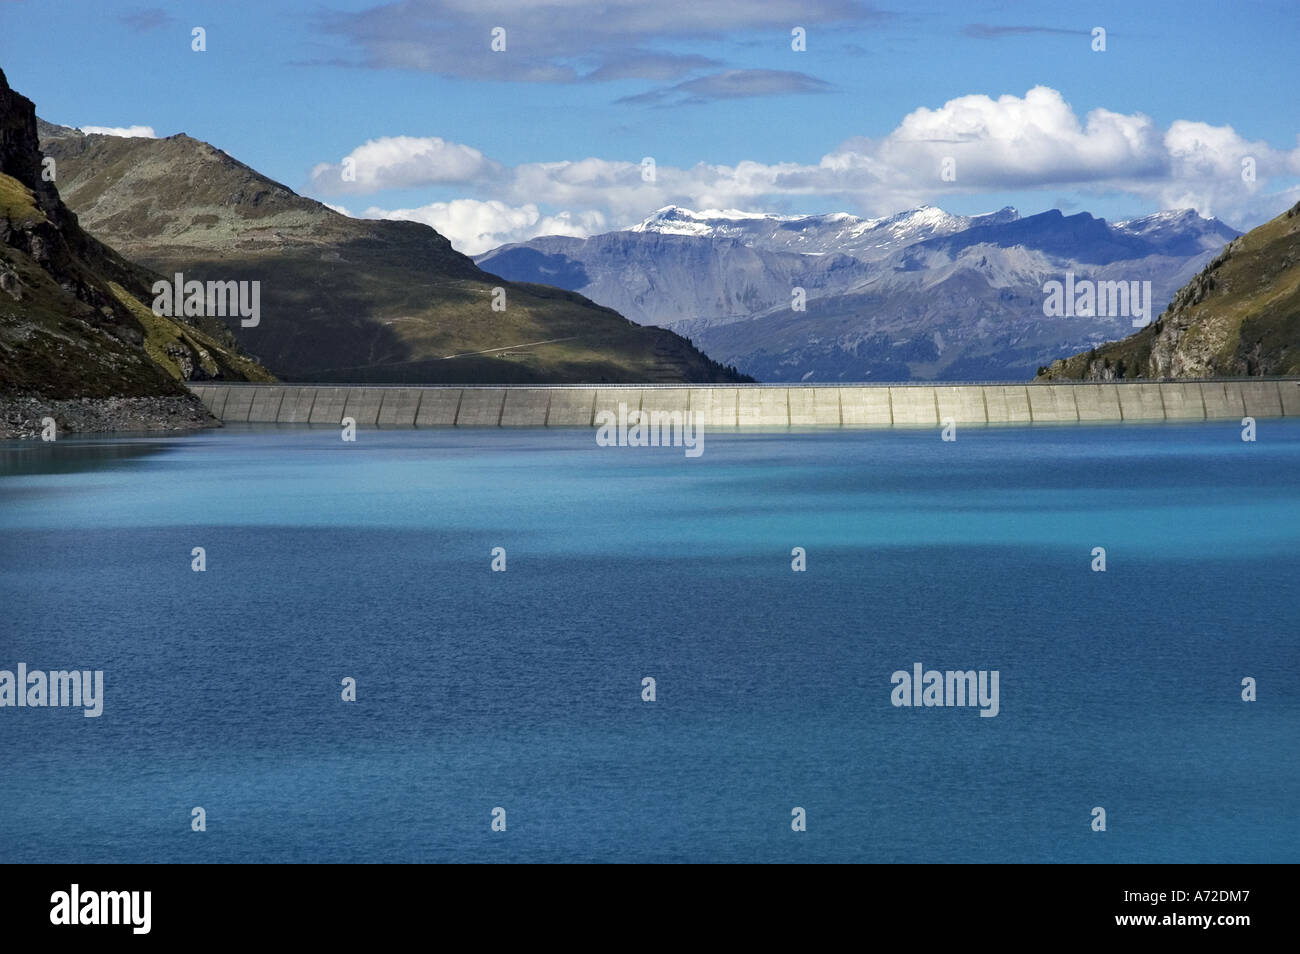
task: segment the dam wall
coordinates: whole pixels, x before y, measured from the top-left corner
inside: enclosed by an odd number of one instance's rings
[[[1230,420],[1300,416],[1300,379],[1248,379],[1202,381],[1011,384],[790,385],[500,386],[332,386],[193,383],[190,387],[216,418],[233,423],[338,425],[347,416],[362,428],[457,427],[593,427],[602,410],[618,414],[619,405],[649,414],[697,412],[709,428],[938,427],[950,420],[957,424],[1097,423]]]

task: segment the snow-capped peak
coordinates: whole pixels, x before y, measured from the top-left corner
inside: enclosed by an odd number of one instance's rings
[[[1115,231],[1141,239],[1169,251],[1187,253],[1194,248],[1215,249],[1229,242],[1240,233],[1216,218],[1201,215],[1196,209],[1186,208],[1163,211],[1117,223],[1113,227]]]
[[[789,215],[728,209],[709,209],[694,211],[674,204],[657,210],[628,231],[734,240],[753,247],[820,255],[839,252],[870,260],[879,258],[898,248],[923,240],[952,234],[977,225],[992,225],[1019,219],[1018,211],[1010,207],[978,216],[958,216],[934,206],[923,206],[876,218],[863,218],[843,211],[806,215]]]
[[[640,223],[632,227],[629,231],[669,234],[705,236],[716,234],[739,223],[771,221],[776,222],[785,221],[788,217],[764,213],[748,212],[736,209],[706,209],[697,212],[680,206],[670,205],[657,210]]]
[[[1116,223],[1115,228],[1139,234],[1163,227],[1174,225],[1184,227],[1217,221],[1211,217],[1202,215],[1195,208],[1184,208],[1160,211],[1146,216],[1137,217]]]

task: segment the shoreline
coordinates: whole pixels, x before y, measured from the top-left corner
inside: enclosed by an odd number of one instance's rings
[[[603,412],[694,416],[711,428],[763,429],[884,428],[915,426],[1209,421],[1300,416],[1300,379],[1246,379],[1211,381],[1126,381],[1043,384],[990,384],[764,385],[395,386],[190,383],[190,395],[53,399],[32,395],[0,396],[0,440],[40,440],[46,419],[54,419],[57,434],[163,433],[222,427],[225,423],[320,424],[335,426],[347,416],[359,427],[596,427]]]
[[[192,395],[167,396],[53,399],[21,394],[17,396],[0,396],[0,440],[41,440],[44,419],[52,417],[56,426],[56,438],[69,434],[129,432],[166,432],[221,427],[222,423],[207,411],[202,402]]]

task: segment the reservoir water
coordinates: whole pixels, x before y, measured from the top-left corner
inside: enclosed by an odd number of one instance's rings
[[[962,429],[953,443],[934,430],[708,435],[699,459],[674,448],[596,447],[591,431],[366,430],[346,444],[337,429],[233,428],[193,435],[0,444],[0,670],[103,670],[103,715],[87,719],[79,708],[0,707],[0,861],[509,861],[1295,862],[1300,859],[1300,651],[1296,628],[1300,548],[1300,421],[1264,420],[1252,444],[1234,423]],[[998,672],[997,716],[971,706],[895,706],[893,673],[922,669]],[[203,807],[207,830],[192,831],[193,808]],[[1254,679],[1258,701],[1243,701],[1243,679]],[[1092,830],[1096,807],[1106,810],[1106,831]],[[495,808],[505,809],[506,831],[492,830]],[[193,571],[194,547],[204,548],[206,570]],[[355,679],[356,702],[342,700],[346,678]]]

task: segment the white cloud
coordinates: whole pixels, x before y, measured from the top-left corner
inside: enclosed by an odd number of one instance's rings
[[[561,235],[584,237],[605,230],[606,222],[604,215],[596,211],[543,215],[535,204],[513,207],[496,200],[457,199],[450,202],[436,202],[418,208],[387,210],[371,206],[362,217],[405,220],[419,222],[430,226],[449,239],[457,250],[469,255],[475,255],[508,243],[524,241],[542,235]]]
[[[370,140],[355,149],[339,164],[319,163],[311,170],[311,179],[314,186],[326,193],[351,193],[366,194],[385,189],[448,184],[466,184],[489,178],[501,169],[499,165],[489,160],[478,149],[434,137],[396,136]]]
[[[1242,137],[1231,127],[1179,119],[1163,129],[1147,115],[1095,108],[1081,118],[1058,91],[1039,85],[1022,96],[963,95],[935,108],[916,108],[882,139],[849,139],[814,163],[740,161],[734,165],[701,163],[685,168],[657,165],[651,178],[643,174],[642,159],[587,159],[502,166],[466,145],[402,137],[372,141],[353,153],[374,160],[366,175],[358,162],[356,192],[415,185],[456,183],[470,185],[492,200],[465,199],[395,213],[442,221],[464,243],[478,249],[493,236],[510,235],[509,242],[544,233],[554,218],[570,228],[622,227],[663,206],[763,209],[779,208],[793,197],[819,196],[825,205],[877,216],[924,204],[941,204],[946,196],[1028,190],[1070,190],[1084,194],[1126,193],[1156,208],[1192,207],[1243,228],[1280,211],[1293,190],[1268,190],[1268,179],[1300,173],[1300,148],[1287,152]],[[1242,177],[1242,159],[1253,160],[1254,180]],[[956,175],[949,182],[940,175],[948,158]],[[538,209],[583,210],[547,217]],[[402,143],[368,151],[376,143]]]
[[[1152,119],[1140,113],[1129,115],[1094,108],[1082,123],[1058,91],[1040,86],[1029,90],[1024,97],[972,95],[953,99],[937,109],[919,108],[908,115],[880,144],[873,156],[893,173],[920,187],[938,177],[943,158],[954,158],[957,189],[964,183],[987,188],[1023,188],[1046,184],[1079,184],[1125,177],[1140,177],[1158,174],[1163,164],[1160,133]]]
[[[135,125],[126,127],[84,126],[78,128],[84,134],[96,134],[129,138],[137,137],[144,138],[158,138],[152,126]]]
[[[1260,191],[1259,184],[1274,176],[1300,173],[1300,147],[1288,154],[1274,149],[1264,142],[1244,140],[1231,126],[1213,126],[1199,122],[1177,120],[1170,125],[1163,140],[1171,163],[1171,176],[1154,191],[1159,200],[1168,206],[1196,207],[1204,215],[1248,216],[1256,220],[1281,212],[1278,198],[1290,195],[1292,202],[1299,190],[1292,188],[1273,195]],[[1248,165],[1254,179],[1249,181],[1242,174]]]

